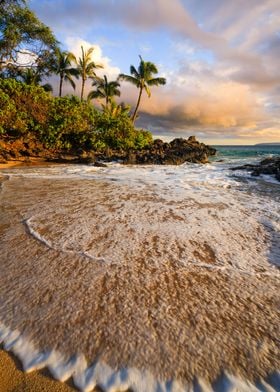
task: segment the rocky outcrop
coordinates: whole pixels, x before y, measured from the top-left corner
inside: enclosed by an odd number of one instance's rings
[[[43,159],[48,162],[63,163],[95,164],[97,166],[101,166],[105,162],[117,160],[127,164],[148,164],[171,165],[179,165],[185,162],[202,163],[208,162],[208,157],[216,153],[215,149],[197,141],[195,137],[192,136],[187,139],[177,138],[169,143],[163,141],[159,139],[154,140],[152,144],[144,149],[140,150],[116,150],[108,149],[104,152],[92,151],[85,151],[79,149],[69,152],[47,149],[41,144],[37,142],[29,142],[27,143],[22,140],[11,141],[0,143],[0,161],[18,160],[25,161],[34,157]]]
[[[22,139],[15,139],[4,137],[0,138],[0,162],[3,163],[10,161],[29,161],[30,157],[42,158],[46,158],[48,152],[41,143],[32,140],[27,142]]]
[[[250,174],[253,176],[260,176],[261,174],[270,175],[274,177],[279,181],[280,181],[280,156],[276,156],[276,157],[267,158],[263,160],[259,163],[255,165],[249,164],[232,168],[232,170],[247,170],[252,173]]]
[[[189,139],[177,138],[169,143],[163,141],[159,139],[154,140],[153,144],[144,150],[132,151],[129,152],[124,160],[125,163],[130,164],[160,164],[179,165],[185,162],[202,163],[208,163],[208,157],[216,154],[216,150],[213,148],[197,141],[195,137],[191,136]]]

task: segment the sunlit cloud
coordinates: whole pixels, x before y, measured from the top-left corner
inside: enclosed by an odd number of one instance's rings
[[[83,47],[85,51],[92,47],[94,48],[91,58],[97,65],[101,65],[103,67],[96,70],[96,74],[100,77],[107,76],[109,80],[115,80],[118,76],[120,72],[119,68],[111,64],[111,59],[103,55],[102,49],[99,44],[92,43],[82,39],[82,38],[70,36],[65,39],[65,45],[68,51],[72,52],[76,56],[77,60],[81,55],[81,47]],[[80,81],[75,81],[76,85],[75,92],[69,84],[65,84],[63,90],[65,94],[72,94],[74,93],[79,96],[80,92],[81,85]],[[87,80],[85,87],[85,98],[91,89],[92,90],[91,86],[92,80]],[[51,81],[55,92],[58,90],[58,78],[53,77]]]
[[[151,99],[144,98],[140,110],[138,125],[149,127],[156,133],[169,134],[188,134],[190,129],[203,136],[235,138],[250,140],[266,138],[280,141],[280,35],[279,31],[280,9],[280,0],[257,0],[244,2],[243,0],[159,0],[70,0],[32,0],[31,3],[41,18],[57,32],[67,37],[62,44],[78,55],[82,44],[86,47],[95,43],[94,60],[105,65],[100,75],[106,74],[111,78],[115,78],[121,72],[128,72],[119,68],[118,47],[128,64],[137,62],[130,52],[121,50],[133,33],[136,48],[149,60],[156,56],[161,75],[167,78],[167,86],[153,89]],[[133,86],[123,83],[121,100],[127,101],[134,107],[137,97],[137,91]],[[105,48],[110,52],[105,55],[101,43],[96,43],[94,36],[100,30],[104,40],[118,44]],[[121,32],[122,36],[116,35],[114,31]],[[106,35],[106,27],[110,32]]]

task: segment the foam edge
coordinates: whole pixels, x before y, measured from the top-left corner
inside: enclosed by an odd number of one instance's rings
[[[183,384],[179,381],[175,380],[164,381],[158,380],[147,370],[141,371],[135,368],[126,368],[115,370],[103,362],[97,361],[89,366],[83,354],[78,354],[69,358],[65,358],[62,354],[54,350],[46,352],[38,351],[35,347],[33,343],[16,330],[12,330],[0,321],[0,344],[2,344],[5,351],[10,351],[21,361],[24,372],[30,372],[44,368],[48,368],[53,378],[59,381],[64,382],[72,377],[75,387],[82,392],[91,392],[97,385],[107,392],[119,392],[131,389],[135,392],[227,392],[276,392],[280,390],[280,372],[274,372],[264,380],[260,379],[255,385],[238,377],[225,372],[211,385],[201,378],[196,378],[192,384]]]

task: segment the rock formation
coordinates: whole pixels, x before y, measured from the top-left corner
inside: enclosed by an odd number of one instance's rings
[[[246,170],[250,171],[252,176],[260,176],[261,174],[270,175],[274,177],[279,181],[280,181],[280,156],[276,156],[276,157],[267,158],[263,160],[259,163],[255,165],[249,164],[232,168],[232,170]]]

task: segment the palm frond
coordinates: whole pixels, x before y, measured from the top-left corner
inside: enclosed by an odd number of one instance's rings
[[[146,71],[150,73],[150,74],[154,74],[152,73],[157,74],[158,72],[158,70],[155,64],[151,62],[145,62],[144,65],[145,63],[145,67]]]
[[[139,78],[140,75],[139,74],[135,67],[132,65],[130,67],[130,71],[131,75],[132,75],[137,78]]]
[[[122,74],[120,74],[118,78],[118,80],[121,80],[129,82],[133,84],[138,87],[139,85],[139,80],[136,78],[130,75]]]
[[[76,64],[77,64],[77,60],[75,55],[71,52],[68,52],[67,57],[67,58],[70,63],[72,62]]]
[[[96,99],[100,98],[102,99],[106,98],[104,96],[104,92],[103,94],[100,90],[96,90],[94,91],[90,91],[88,95],[88,99],[90,100],[92,99]]]
[[[147,81],[147,85],[151,86],[155,86],[164,85],[166,84],[166,79],[162,77],[157,77],[159,78],[154,78]]]
[[[120,83],[117,81],[112,81],[108,83],[111,87],[112,85],[112,88],[116,88],[120,87]]]
[[[74,90],[75,90],[76,86],[75,83],[72,78],[71,75],[67,75],[66,73],[65,77],[65,81],[68,81],[71,85]]]
[[[120,97],[121,95],[121,91],[117,89],[114,90],[114,95]]]
[[[78,69],[76,68],[70,68],[67,70],[67,74],[68,73],[73,76],[77,79],[78,79],[80,74]]]

